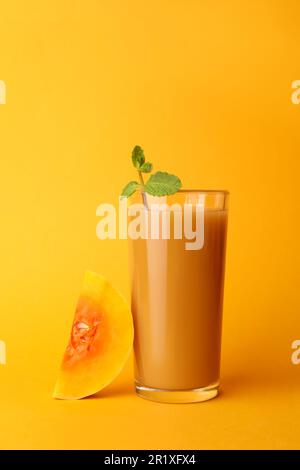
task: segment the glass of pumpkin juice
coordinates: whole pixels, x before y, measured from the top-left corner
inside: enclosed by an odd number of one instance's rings
[[[219,389],[223,292],[228,208],[228,191],[181,190],[175,194],[158,198],[147,195],[136,194],[130,203],[143,205],[146,230],[140,237],[129,238],[131,275],[131,302],[135,332],[134,346],[135,360],[135,384],[137,394],[141,397],[155,401],[171,403],[187,403],[204,401],[216,397]],[[195,240],[188,234],[187,224]]]

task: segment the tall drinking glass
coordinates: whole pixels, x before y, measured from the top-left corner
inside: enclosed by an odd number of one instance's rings
[[[135,355],[135,372],[136,392],[141,397],[161,402],[176,403],[187,403],[207,400],[216,397],[219,388],[223,290],[229,193],[225,191],[182,190],[173,195],[159,198],[146,195],[137,195],[132,198],[129,209],[131,215],[129,219],[129,227],[138,211],[134,206],[144,209],[140,221],[140,233],[135,231],[130,240],[131,290],[132,308],[135,331],[134,349]],[[137,229],[137,220],[133,225]]]

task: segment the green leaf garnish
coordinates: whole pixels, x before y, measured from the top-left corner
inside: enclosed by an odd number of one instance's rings
[[[177,176],[170,174],[166,172],[158,172],[152,175],[151,175],[149,179],[145,185],[144,190],[151,195],[156,196],[161,196],[170,195],[175,193],[181,188],[182,184],[180,180]]]
[[[139,170],[142,165],[144,164],[145,160],[143,149],[140,146],[136,145],[133,150],[132,153],[132,161],[135,168]]]
[[[151,163],[150,162],[146,162],[144,163],[140,166],[139,171],[143,173],[150,173],[152,171],[153,167]]]
[[[121,195],[121,197],[129,197],[138,189],[140,185],[135,181],[130,181],[123,189]]]
[[[153,168],[152,163],[145,161],[144,151],[140,146],[136,145],[132,152],[132,163],[138,172],[139,182],[135,181],[129,182],[124,188],[121,194],[122,197],[130,197],[137,189],[141,189],[144,202],[147,207],[146,197],[145,192],[153,196],[164,196],[174,194],[181,188],[182,184],[179,178],[175,175],[170,174],[166,172],[157,172],[149,177],[149,178],[145,184],[142,173],[150,173]]]

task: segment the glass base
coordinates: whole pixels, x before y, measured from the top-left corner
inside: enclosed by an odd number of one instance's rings
[[[147,387],[140,384],[137,382],[135,386],[137,395],[142,398],[157,402],[173,404],[177,404],[182,403],[182,404],[202,402],[215,398],[219,392],[219,382],[206,387],[194,389],[186,390],[167,390]]]

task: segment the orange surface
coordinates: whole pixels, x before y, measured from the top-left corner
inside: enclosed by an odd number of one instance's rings
[[[291,104],[292,82],[300,78],[299,49],[299,1],[259,0],[217,2],[186,0],[154,0],[150,3],[136,0],[37,1],[0,1],[0,77],[7,85],[7,105],[0,105],[1,203],[1,258],[0,337],[7,345],[7,366],[0,366],[0,448],[300,448],[299,432],[300,416],[299,398],[300,366],[291,364],[291,341],[300,338],[299,241],[299,183],[300,105]],[[196,405],[161,405],[141,400],[133,395],[131,361],[117,381],[97,398],[74,402],[54,401],[51,396],[72,320],[84,270],[101,272],[129,298],[127,241],[101,241],[96,238],[96,207],[102,202],[116,202],[119,191],[134,175],[130,160],[130,149],[139,143],[157,169],[178,173],[185,187],[225,188],[231,191],[225,295],[222,375],[223,394],[216,400]]]

